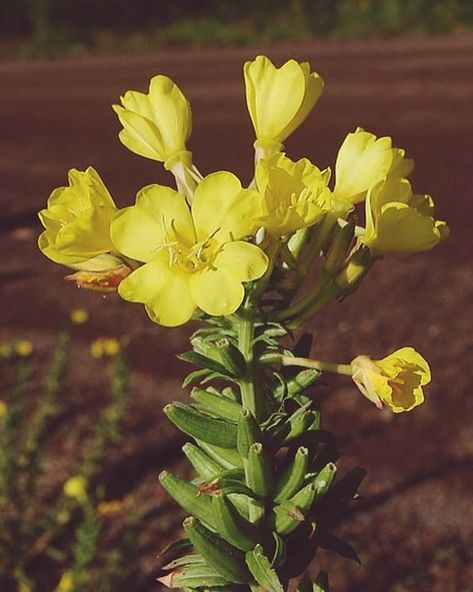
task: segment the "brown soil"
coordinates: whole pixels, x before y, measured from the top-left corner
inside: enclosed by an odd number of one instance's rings
[[[134,398],[125,445],[109,472],[111,485],[119,496],[133,489],[138,500],[150,509],[140,542],[140,561],[134,565],[136,590],[153,590],[154,552],[168,535],[169,519],[163,522],[165,496],[157,490],[154,474],[176,460],[175,435],[159,411],[166,401],[183,396],[178,383],[185,369],[173,356],[186,348],[188,329],[170,330],[151,325],[141,307],[79,291],[61,281],[65,271],[42,257],[34,246],[39,229],[34,212],[42,208],[51,189],[64,184],[68,168],[95,165],[121,206],[132,202],[136,189],[156,180],[170,181],[159,165],[131,154],[117,142],[118,123],[109,106],[128,88],[145,89],[150,75],[163,72],[176,80],[193,103],[194,123],[192,146],[197,166],[204,172],[228,167],[247,180],[250,174],[252,133],[245,107],[241,73],[242,61],[263,52],[280,61],[290,57],[307,60],[326,78],[326,93],[308,122],[286,144],[291,157],[307,156],[322,166],[333,164],[336,150],[346,133],[359,125],[378,134],[389,134],[416,159],[414,187],[435,197],[439,218],[448,220],[452,230],[451,240],[431,253],[387,259],[378,264],[356,294],[339,305],[333,304],[312,324],[315,335],[314,357],[344,361],[361,352],[379,356],[410,343],[430,359],[434,377],[424,406],[403,417],[378,412],[345,381],[335,381],[324,406],[324,424],[342,438],[345,466],[364,465],[370,473],[363,487],[363,500],[356,506],[340,532],[353,542],[363,560],[361,566],[323,555],[315,568],[329,567],[335,592],[473,592],[472,513],[473,463],[471,361],[473,346],[470,308],[473,296],[471,139],[473,130],[473,36],[444,39],[327,43],[232,50],[165,52],[154,55],[0,65],[1,80],[0,210],[0,338],[24,335],[36,343],[38,365],[49,350],[55,333],[73,306],[83,306],[93,314],[91,322],[79,330],[71,393],[75,405],[94,404],[94,385],[101,383],[102,365],[88,360],[86,346],[93,335],[129,335]],[[125,485],[112,477],[129,471],[130,478]]]

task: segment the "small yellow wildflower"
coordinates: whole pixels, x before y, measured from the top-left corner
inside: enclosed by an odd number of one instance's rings
[[[414,195],[408,179],[391,178],[378,183],[372,187],[368,193],[366,204],[366,230],[360,237],[360,241],[368,246],[373,256],[381,256],[385,253],[394,252],[419,252],[431,249],[448,236],[449,229],[445,222],[435,220],[433,216],[434,203],[431,197],[427,195]]]
[[[362,393],[380,409],[384,404],[396,413],[409,411],[424,402],[423,386],[429,383],[431,379],[431,373],[427,361],[411,347],[404,347],[394,352],[381,360],[373,360],[365,355],[358,356],[351,362],[352,378]]]
[[[88,321],[89,315],[87,311],[85,309],[81,308],[76,308],[71,311],[70,316],[71,322],[75,325],[80,325],[85,323]]]
[[[255,147],[260,156],[268,156],[280,150],[284,141],[307,117],[319,98],[323,90],[323,81],[319,74],[310,71],[310,66],[307,62],[299,63],[294,60],[290,60],[277,69],[268,57],[260,55],[244,64],[244,75],[248,110],[252,121],[256,136]]]
[[[0,400],[0,419],[4,417],[5,417],[8,412],[8,407],[6,403],[2,400]]]
[[[316,224],[329,209],[331,204],[331,193],[327,186],[328,178],[327,172],[323,173],[307,159],[302,159],[296,162],[279,153],[258,163],[256,171],[256,184],[263,197],[262,206],[263,214],[260,218],[261,225],[274,235],[279,236],[291,234],[297,230]]]
[[[98,359],[104,356],[108,356],[112,357],[118,354],[121,348],[120,343],[117,339],[111,338],[106,338],[102,337],[93,341],[90,346],[90,353],[93,358]]]
[[[28,340],[18,340],[13,343],[14,350],[17,355],[21,357],[29,357],[33,350],[33,344]]]
[[[72,592],[75,588],[74,580],[72,576],[69,572],[65,572],[62,576],[54,592]]]
[[[190,155],[186,149],[186,143],[191,133],[192,121],[190,104],[177,85],[167,76],[159,75],[151,78],[148,94],[130,90],[125,93],[120,99],[121,105],[112,105],[124,129],[120,132],[119,137],[122,143],[133,152],[144,157],[165,163],[166,168],[171,169],[172,161],[177,157],[189,161]]]
[[[237,177],[230,172],[220,171],[206,177],[197,185],[191,210],[181,195],[167,187],[156,185],[146,187],[137,196],[136,205],[122,210],[112,224],[112,238],[117,249],[126,256],[145,263],[120,283],[118,292],[124,300],[144,303],[151,320],[166,326],[176,326],[187,322],[198,307],[210,315],[229,315],[236,311],[244,297],[243,283],[262,277],[267,268],[269,259],[260,248],[241,239],[254,234],[257,219],[261,214],[260,196],[255,190],[243,189]]]
[[[87,499],[87,482],[83,476],[79,475],[75,475],[71,477],[64,483],[63,490],[66,496],[77,500],[80,504],[84,503]]]
[[[112,218],[117,209],[106,187],[95,169],[90,167],[84,172],[73,169],[69,173],[69,186],[59,188],[53,191],[48,199],[47,208],[39,212],[39,217],[46,230],[39,236],[38,245],[44,255],[56,262],[73,268],[91,271],[99,271],[111,268],[122,262],[109,253],[114,250],[110,237],[110,226]]]
[[[363,201],[369,188],[374,184],[388,177],[407,177],[415,166],[413,160],[406,159],[404,150],[392,146],[392,141],[390,137],[384,137],[378,138],[373,134],[359,127],[353,132],[348,134],[338,152],[335,169],[336,184],[334,190],[335,199],[354,204]]]

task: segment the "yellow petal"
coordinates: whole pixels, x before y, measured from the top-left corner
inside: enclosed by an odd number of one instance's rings
[[[226,171],[220,171],[209,175],[202,180],[196,188],[192,204],[192,215],[198,241],[204,241],[210,236],[214,236],[217,241],[221,243],[231,240],[237,240],[255,233],[257,220],[261,212],[261,199],[258,193],[250,189],[243,189],[239,180],[234,174]]]
[[[354,132],[348,134],[338,153],[335,168],[336,182],[334,193],[337,198],[355,203],[363,200],[368,189],[375,183],[386,177],[393,160],[391,141],[389,137],[378,138],[374,135],[359,128]]]
[[[306,82],[306,91],[300,108],[296,116],[284,130],[281,135],[282,138],[287,138],[296,129],[300,126],[310,113],[323,92],[324,84],[323,80],[318,73],[314,72],[310,73],[310,65],[306,62],[299,65],[305,74]]]
[[[123,144],[132,151],[144,157],[163,162],[186,150],[185,144],[191,132],[192,123],[190,105],[178,86],[166,76],[158,75],[151,79],[148,95],[135,91],[128,91],[121,99],[122,106],[118,105],[112,106],[124,128],[120,133],[119,137]]]
[[[306,82],[303,70],[295,60],[290,60],[277,69],[266,56],[258,56],[254,61],[245,63],[244,70],[247,104],[251,119],[258,139],[277,140],[281,142],[285,140],[284,131],[288,127],[297,115],[303,103],[306,90]]]
[[[213,262],[212,266],[192,275],[190,282],[192,296],[199,307],[207,313],[213,315],[226,315],[231,314],[237,310],[243,300],[244,292],[242,282],[251,281],[260,277],[264,274],[268,266],[268,259],[264,252],[254,245],[240,241],[225,244]]]
[[[167,253],[161,252],[160,256],[137,269],[120,283],[118,290],[119,294],[124,300],[143,303],[150,317],[154,322],[167,326],[177,326],[185,323],[190,319],[196,307],[189,288],[189,275],[177,267],[170,267]]]
[[[111,226],[111,234],[113,242],[117,249],[126,256],[136,260],[146,262],[152,260],[163,246],[179,238],[179,242],[190,245],[194,242],[195,236],[190,211],[184,197],[172,189],[164,186],[156,185],[151,185],[144,188],[138,193],[135,206],[128,207],[118,212]]]
[[[119,136],[120,141],[131,151],[143,157],[162,162],[164,162],[167,158],[161,135],[155,125],[149,120],[142,116],[131,111],[127,111],[118,105],[113,106],[124,129],[120,131]]]

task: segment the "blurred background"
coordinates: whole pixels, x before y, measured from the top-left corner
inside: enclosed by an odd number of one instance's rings
[[[173,2],[159,2],[155,0],[137,0],[132,3],[125,0],[19,0],[13,4],[4,3],[0,9],[1,54],[9,56],[28,57],[78,55],[93,52],[126,52],[150,50],[172,45],[245,45],[257,42],[297,40],[325,37],[341,37],[442,34],[461,31],[473,24],[473,7],[470,0],[245,0],[238,2],[227,0],[177,0]]]
[[[355,295],[327,308],[309,327],[314,333],[313,357],[344,362],[363,352],[377,358],[410,343],[432,363],[433,377],[425,405],[402,417],[378,412],[343,378],[314,390],[321,400],[325,426],[341,438],[342,467],[364,466],[369,470],[359,501],[338,532],[355,546],[363,564],[321,553],[313,569],[328,568],[334,592],[473,592],[471,493],[473,487],[472,376],[473,335],[470,309],[473,296],[472,230],[473,6],[468,0],[337,0],[163,2],[112,0],[21,0],[0,5],[0,470],[0,590],[7,592],[155,591],[158,587],[156,552],[178,532],[182,516],[157,484],[156,474],[165,467],[185,475],[188,469],[180,460],[182,440],[162,415],[162,407],[171,399],[187,399],[180,383],[188,368],[174,356],[186,349],[191,328],[165,329],[151,324],[142,307],[77,289],[62,279],[68,272],[44,258],[35,247],[40,228],[37,215],[53,188],[65,185],[69,168],[96,167],[120,207],[132,203],[138,188],[153,182],[172,183],[160,165],[129,153],[116,139],[120,126],[110,106],[128,89],[146,91],[150,77],[160,72],[174,79],[192,103],[194,128],[190,144],[196,164],[204,174],[221,168],[235,171],[247,183],[251,178],[253,134],[245,103],[241,64],[262,52],[279,64],[290,58],[308,61],[326,80],[324,95],[305,124],[286,143],[288,155],[295,159],[306,156],[321,167],[333,166],[340,143],[358,125],[378,135],[389,135],[417,161],[412,178],[415,191],[434,196],[438,217],[451,225],[451,239],[430,253],[388,258],[376,265]]]

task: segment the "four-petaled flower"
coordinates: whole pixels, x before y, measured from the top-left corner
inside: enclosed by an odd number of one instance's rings
[[[409,411],[424,402],[423,386],[429,383],[431,379],[431,373],[427,361],[411,347],[404,347],[380,360],[373,360],[365,355],[358,356],[351,362],[352,372],[352,378],[364,396],[374,403],[377,407],[382,408],[383,404],[390,408],[394,413]]]
[[[128,91],[120,98],[121,104],[112,106],[124,128],[119,134],[120,141],[133,152],[147,158],[166,163],[173,160],[181,154],[186,152],[186,143],[191,133],[192,125],[191,109],[189,102],[176,84],[168,76],[159,75],[151,78],[148,94],[136,91]]]
[[[323,90],[323,81],[319,74],[310,71],[310,67],[307,62],[299,63],[294,60],[289,60],[279,68],[275,67],[269,58],[260,55],[244,64],[244,75],[248,110],[252,121],[256,136],[255,148],[267,156],[280,150],[282,142],[306,119],[319,98]]]
[[[260,219],[261,225],[274,235],[279,236],[289,235],[298,230],[317,223],[331,207],[331,193],[327,186],[329,171],[323,173],[307,159],[302,159],[297,162],[291,160],[279,152],[268,159],[261,160],[258,164],[256,171],[256,184],[263,197],[262,204],[263,214]]]
[[[113,200],[98,173],[91,166],[86,171],[70,170],[68,178],[69,186],[55,189],[48,198],[47,207],[39,212],[39,218],[46,230],[39,236],[38,245],[44,255],[56,262],[73,268],[89,271],[101,271],[115,267],[122,262],[110,253],[115,250],[110,237],[110,227],[113,216],[118,211]]]
[[[389,178],[371,187],[368,193],[365,206],[366,214],[366,229],[360,237],[360,241],[369,247],[372,255],[376,257],[391,252],[419,252],[431,249],[448,236],[449,229],[445,222],[435,220],[433,216],[434,205],[431,197],[427,195],[414,195],[407,179]]]
[[[169,188],[153,184],[145,188],[137,196],[136,205],[120,211],[112,225],[112,239],[118,250],[128,257],[144,263],[120,283],[118,292],[125,300],[144,303],[151,319],[163,325],[172,326],[181,325],[190,319],[197,307],[210,315],[227,315],[236,311],[242,302],[244,295],[243,283],[257,279],[264,274],[268,266],[268,258],[260,248],[242,239],[255,233],[256,220],[261,213],[259,195],[251,189],[243,189],[237,177],[230,172],[220,171],[205,177],[196,188],[191,210],[182,195]]]
[[[336,159],[335,172],[336,181],[334,191],[334,196],[336,200],[350,204],[355,204],[363,201],[369,188],[383,179],[393,177],[407,177],[414,168],[414,160],[405,158],[405,150],[393,147],[391,137],[378,138],[373,134],[358,127],[355,131],[348,134],[341,146]]]

